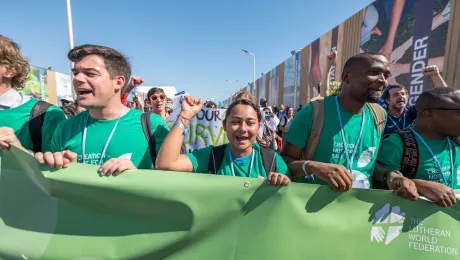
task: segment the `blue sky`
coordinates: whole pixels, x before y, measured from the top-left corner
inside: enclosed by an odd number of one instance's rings
[[[247,1],[237,0],[204,1],[152,0],[72,0],[73,27],[75,46],[89,43],[109,46],[119,50],[129,57],[133,68],[133,75],[142,76],[145,80],[144,85],[175,85],[179,91],[184,89],[191,94],[205,98],[213,97],[223,99],[252,81],[253,57],[240,51],[245,48],[257,55],[257,77],[269,71],[289,57],[291,50],[302,48],[373,1],[371,0],[283,0]],[[51,67],[58,72],[69,73],[70,66],[66,56],[69,49],[65,0],[18,1],[2,1],[2,9],[0,33],[11,38],[20,44],[24,54],[30,59],[31,64],[42,67]]]

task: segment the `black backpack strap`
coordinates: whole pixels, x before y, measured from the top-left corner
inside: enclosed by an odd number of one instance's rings
[[[396,133],[400,136],[403,143],[403,149],[401,165],[401,173],[406,177],[410,179],[414,179],[418,169],[419,161],[419,153],[417,144],[416,139],[413,133],[410,129],[397,130]]]
[[[150,152],[152,159],[152,161],[155,165],[155,161],[157,156],[156,147],[156,143],[155,138],[152,132],[151,123],[151,114],[150,112],[146,112],[141,114],[141,122],[144,134],[149,146]]]
[[[224,145],[216,146],[212,147],[208,162],[208,170],[209,174],[217,174],[217,172],[220,168],[224,159],[225,151],[226,144],[222,144]]]
[[[33,147],[33,152],[42,152],[42,128],[44,121],[46,113],[46,110],[52,105],[44,101],[39,100],[33,107],[30,114],[29,127],[29,133],[32,141]]]
[[[260,146],[261,150],[260,151],[261,153],[262,161],[267,177],[270,172],[275,172],[276,168],[276,159],[275,152],[273,149]]]

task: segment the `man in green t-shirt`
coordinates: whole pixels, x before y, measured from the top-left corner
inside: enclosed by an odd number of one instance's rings
[[[407,164],[402,164],[404,142],[399,133],[393,133],[383,141],[378,157],[378,163],[386,169],[399,174],[399,172],[412,178],[419,193],[432,200],[441,207],[451,206],[456,203],[456,196],[460,197],[460,148],[455,140],[451,136],[460,136],[460,90],[452,88],[437,88],[428,90],[420,95],[416,102],[417,115],[414,127],[405,132],[411,136],[409,140],[414,140],[417,150],[411,160],[409,161],[418,166],[407,167]],[[419,162],[415,164],[413,158]],[[413,149],[414,145],[409,146]]]
[[[64,160],[71,161],[75,159],[80,163],[100,165],[99,172],[103,175],[117,174],[130,169],[150,169],[154,167],[154,158],[169,131],[168,127],[162,118],[155,114],[150,114],[150,125],[154,141],[151,154],[141,121],[141,111],[127,108],[122,104],[121,97],[122,90],[126,85],[131,73],[131,67],[124,55],[116,50],[107,47],[94,45],[82,45],[71,50],[68,54],[68,58],[76,64],[72,70],[74,76],[73,85],[77,94],[79,104],[88,110],[66,120],[58,125],[51,142],[51,152],[36,155],[37,160],[58,168],[62,167]]]
[[[49,150],[52,136],[56,125],[65,120],[65,116],[62,110],[56,106],[44,102],[18,92],[24,87],[30,68],[28,61],[23,57],[17,44],[9,38],[0,35],[0,149],[7,149],[12,145],[17,147],[27,152],[38,152],[44,150]],[[30,118],[32,113],[34,119]]]
[[[310,135],[312,124],[312,104],[310,103],[300,111],[295,116],[285,137],[285,143],[281,154],[288,160],[291,173],[302,173],[308,178],[310,183],[323,184],[329,184],[335,191],[346,191],[352,188],[371,188],[373,172],[381,138],[371,110],[365,103],[375,103],[381,98],[382,92],[388,84],[387,79],[390,75],[389,63],[385,56],[379,53],[361,53],[350,58],[345,64],[343,70],[341,92],[338,96],[329,96],[324,98],[325,114],[324,123],[318,145],[315,151],[311,161],[300,159]],[[398,175],[392,175],[391,187],[401,193],[410,197],[416,196],[416,192],[409,193],[415,190],[414,185],[411,181]]]

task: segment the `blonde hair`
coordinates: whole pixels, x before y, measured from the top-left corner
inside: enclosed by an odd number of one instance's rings
[[[15,69],[16,75],[12,79],[12,86],[17,89],[23,89],[24,85],[27,80],[30,69],[30,65],[28,61],[23,57],[20,51],[19,45],[9,38],[2,35],[0,35],[0,64],[6,65],[8,69]]]

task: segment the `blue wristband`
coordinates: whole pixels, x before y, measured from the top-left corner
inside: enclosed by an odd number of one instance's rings
[[[188,133],[188,129],[181,123],[177,121],[176,122],[175,120],[174,125],[177,126],[183,130],[185,136],[186,133],[187,135]]]
[[[305,178],[308,179],[314,180],[315,178],[314,179],[314,174],[311,174],[306,171],[306,167],[310,161],[308,161],[308,160],[304,162],[302,166],[303,171],[305,174],[306,175]]]

